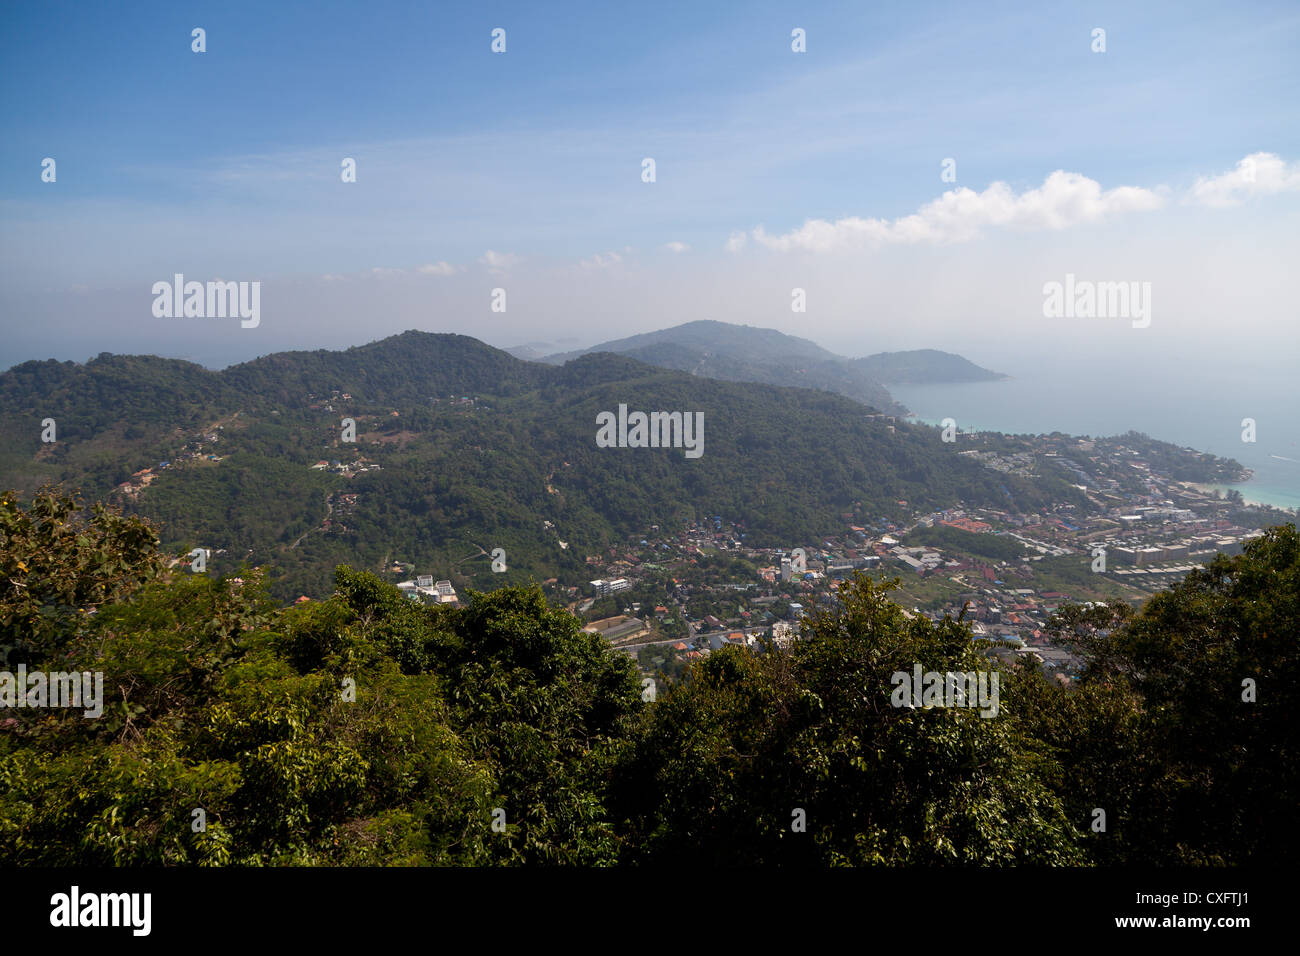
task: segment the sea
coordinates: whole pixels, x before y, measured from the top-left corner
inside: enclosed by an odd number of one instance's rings
[[[1017,362],[1005,380],[974,383],[890,386],[890,392],[922,422],[934,425],[951,416],[961,430],[986,430],[1014,434],[1059,432],[1096,438],[1138,431],[1156,439],[1234,459],[1255,472],[1248,482],[1207,487],[1238,490],[1246,501],[1288,509],[1300,509],[1300,375],[1275,355],[1270,363],[1251,366],[1171,361],[1162,366],[1148,362],[1131,366],[1113,359],[1101,364],[1038,360]],[[1243,441],[1243,419],[1255,420],[1255,442]],[[994,361],[985,365],[1006,372]]]

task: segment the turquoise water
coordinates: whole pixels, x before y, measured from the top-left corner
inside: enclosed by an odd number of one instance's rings
[[[1293,371],[1251,371],[1217,368],[1198,373],[1189,369],[1084,369],[1038,365],[1028,370],[1001,369],[1014,377],[1001,381],[962,384],[890,387],[891,393],[926,423],[934,424],[951,416],[963,431],[971,428],[1019,434],[1060,432],[1097,437],[1139,431],[1157,439],[1235,459],[1255,472],[1253,480],[1233,485],[1246,500],[1300,510],[1300,386]],[[1256,442],[1242,442],[1242,419],[1255,419]]]

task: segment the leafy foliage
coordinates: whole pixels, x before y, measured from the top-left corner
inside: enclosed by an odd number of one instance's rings
[[[659,863],[819,865],[1228,864],[1287,860],[1296,848],[1296,703],[1300,544],[1294,525],[1274,529],[1235,558],[1221,557],[1136,612],[1123,605],[1066,608],[1053,625],[1089,662],[1076,687],[1061,686],[1025,662],[999,666],[963,623],[910,617],[874,582],[859,575],[805,619],[806,636],[788,651],[723,648],[646,702],[633,664],[530,586],[469,593],[466,608],[419,605],[368,573],[339,567],[330,599],[278,609],[256,568],[227,578],[163,570],[142,523],[100,512],[80,535],[62,531],[77,511],[74,499],[45,494],[28,509],[5,504],[6,613],[29,666],[103,673],[104,716],[88,721],[79,710],[15,708],[0,716],[0,865],[590,865]],[[893,674],[999,669],[999,715],[985,719],[977,709],[894,705]],[[44,615],[42,607],[77,607],[85,598],[97,612]],[[1108,812],[1105,832],[1090,827],[1097,807]]]
[[[1220,865],[1290,860],[1299,841],[1296,709],[1300,700],[1300,542],[1293,524],[1271,529],[1236,558],[1221,555],[1168,590],[1157,594],[1136,616],[1120,608],[1073,609],[1057,618],[1056,629],[1075,643],[1091,663],[1080,701],[1092,701],[1092,709],[1077,706],[1062,719],[1045,718],[1079,769],[1079,783],[1092,774],[1118,783],[1108,794],[1124,854],[1158,862]]]
[[[125,517],[106,507],[96,504],[88,520],[83,516],[80,501],[45,488],[36,493],[25,511],[12,491],[0,494],[0,663],[50,658],[67,642],[84,616],[103,605],[120,599],[157,574],[161,564],[155,531],[139,519]]]
[[[628,764],[622,792],[627,815],[638,822],[630,852],[634,859],[728,865],[767,863],[833,865],[1076,863],[1083,859],[1058,797],[1033,775],[1024,743],[1008,720],[984,719],[975,710],[900,708],[891,705],[892,674],[914,669],[965,672],[988,668],[965,628],[949,620],[935,627],[923,618],[907,619],[872,580],[859,575],[841,588],[839,609],[817,611],[809,622],[810,634],[788,655],[777,652],[758,657],[733,648],[714,653],[658,702]],[[807,821],[807,836],[792,829],[799,810]]]

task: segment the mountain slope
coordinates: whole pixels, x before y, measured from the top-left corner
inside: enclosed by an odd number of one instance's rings
[[[670,344],[708,352],[721,352],[745,362],[790,361],[816,361],[833,360],[839,357],[808,340],[788,335],[777,330],[738,325],[712,320],[700,320],[607,342],[587,349],[548,356],[546,361],[559,365],[579,355],[599,351],[606,351],[624,354],[649,347]]]
[[[907,411],[889,395],[886,384],[921,384],[992,380],[1004,377],[979,367],[957,355],[929,349],[878,354],[855,360],[836,355],[808,340],[773,330],[713,321],[698,321],[608,342],[583,350],[550,355],[544,361],[557,365],[581,355],[604,352],[627,355],[645,363],[713,379],[813,388],[843,395],[876,409],[900,414]]]
[[[854,365],[872,378],[887,385],[902,384],[929,384],[1001,380],[1007,376],[983,368],[958,355],[930,349],[879,353],[852,361]]]
[[[333,388],[380,402],[422,402],[434,397],[486,391],[499,395],[514,394],[543,383],[547,371],[467,336],[409,331],[386,339],[340,351],[324,350],[276,353],[226,369],[221,374],[224,382],[235,390],[294,405],[308,393],[319,395]]]
[[[684,371],[697,376],[728,381],[812,388],[844,395],[875,409],[896,413],[904,412],[883,386],[841,358],[807,340],[771,330],[711,321],[699,321],[605,343],[587,350],[550,356],[545,360],[557,364],[580,355],[601,352],[623,354],[657,367]]]
[[[179,551],[202,545],[215,551],[212,567],[268,563],[279,570],[278,597],[327,593],[336,563],[379,569],[399,559],[457,582],[481,587],[560,575],[573,582],[585,579],[586,558],[657,524],[671,532],[721,515],[756,545],[787,545],[844,530],[844,515],[904,517],[917,507],[993,504],[1024,510],[1077,495],[1062,478],[1020,479],[990,472],[941,441],[936,430],[870,419],[860,403],[827,392],[718,381],[654,367],[612,353],[589,354],[558,367],[521,361],[468,337],[409,332],[356,349],[275,354],[219,372],[152,357],[103,356],[85,365],[28,363],[0,376],[0,431],[10,452],[0,462],[0,484],[29,494],[42,479],[59,481],[157,520],[166,546]],[[704,413],[704,454],[688,460],[682,448],[600,448],[595,442],[597,415],[625,404],[632,410]],[[40,443],[39,421],[48,415],[61,423],[57,444]],[[486,553],[499,546],[509,554],[507,574],[492,575]],[[344,474],[311,467],[320,461],[358,464]],[[343,418],[356,422],[356,444],[340,441]],[[134,474],[151,467],[150,482]]]

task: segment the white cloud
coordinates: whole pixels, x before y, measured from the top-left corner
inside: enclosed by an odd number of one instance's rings
[[[802,226],[783,235],[768,235],[762,225],[751,232],[756,242],[778,252],[797,249],[821,253],[858,245],[964,242],[979,237],[985,227],[1006,227],[1030,230],[1058,230],[1128,212],[1155,210],[1165,201],[1160,193],[1140,187],[1119,187],[1105,192],[1095,180],[1059,169],[1048,176],[1043,185],[1016,195],[1005,182],[994,182],[980,194],[968,188],[951,190],[920,208],[919,212],[894,220],[849,217],[832,222],[820,219],[807,220]],[[736,237],[744,234],[733,233],[727,249],[740,248]]]
[[[388,278],[404,274],[404,270],[396,268],[382,267],[375,267],[370,270],[370,276],[377,278]]]
[[[496,271],[506,270],[520,261],[520,257],[511,253],[500,253],[489,249],[477,261],[491,270]]]
[[[612,251],[602,255],[598,253],[589,259],[581,260],[578,264],[583,268],[605,268],[618,263],[622,261],[622,257],[616,252]]]
[[[437,261],[439,262],[419,266],[417,270],[419,273],[429,275],[449,276],[461,271],[460,267],[454,266],[444,261]]]
[[[730,235],[725,247],[728,252],[737,252],[745,246],[747,238],[746,234],[742,231],[733,231]]]
[[[1213,207],[1234,206],[1249,198],[1281,192],[1300,190],[1300,163],[1288,164],[1275,154],[1266,152],[1257,152],[1240,159],[1235,169],[1217,176],[1198,178],[1187,201]]]
[[[681,253],[689,250],[690,246],[684,242],[676,241],[672,241],[665,244],[665,248],[675,253]]]

